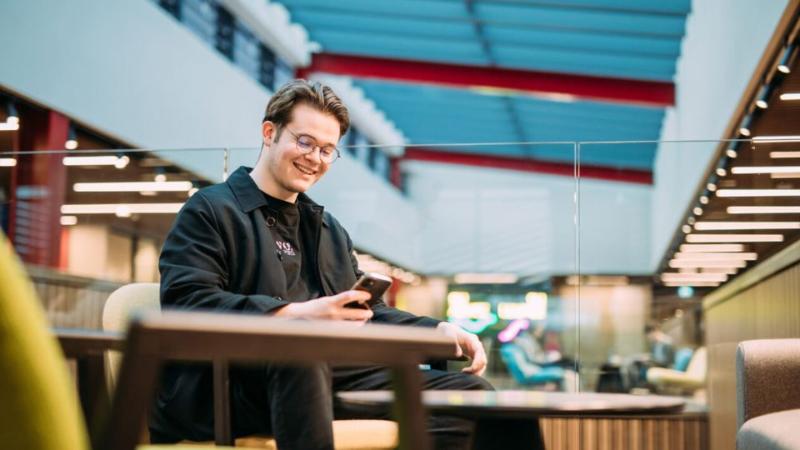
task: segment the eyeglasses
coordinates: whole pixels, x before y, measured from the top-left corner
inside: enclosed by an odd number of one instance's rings
[[[331,164],[337,160],[340,156],[340,151],[335,146],[331,145],[320,146],[314,138],[310,136],[302,134],[298,135],[287,128],[286,129],[295,139],[297,149],[304,155],[312,153],[318,148],[321,161],[327,164]]]

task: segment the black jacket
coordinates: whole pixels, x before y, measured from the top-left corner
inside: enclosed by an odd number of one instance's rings
[[[267,314],[292,300],[286,298],[286,281],[275,243],[266,223],[263,211],[267,200],[249,175],[251,169],[241,166],[223,183],[202,189],[193,195],[179,212],[163,246],[159,264],[161,276],[161,303],[164,308]],[[333,295],[350,289],[360,275],[349,235],[336,219],[304,194],[300,194],[297,201],[300,217],[300,233],[305,247],[317,250],[306,255],[317,268],[318,279],[325,295]],[[170,417],[191,413],[188,408],[207,417],[212,403],[210,369],[206,366],[185,366],[172,366],[165,372],[151,427],[152,431],[164,435],[178,426]],[[421,317],[389,307],[382,302],[372,305],[374,322],[435,327],[440,321],[427,317]],[[182,438],[192,438],[180,432]],[[197,423],[198,417],[188,421]]]

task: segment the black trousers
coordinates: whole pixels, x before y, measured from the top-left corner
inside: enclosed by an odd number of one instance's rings
[[[335,392],[344,391],[391,389],[389,371],[383,367],[331,368],[324,364],[303,366],[287,366],[267,365],[232,369],[230,377],[232,433],[236,437],[258,434],[269,434],[274,436],[280,450],[333,450],[332,419],[390,419],[389,412],[378,412],[347,407],[335,401]],[[182,439],[201,440],[213,440],[213,412],[204,404],[198,409],[208,411],[199,415],[177,410],[167,419],[172,425],[169,433],[157,432],[151,424],[151,438],[154,443],[174,441],[177,435],[171,431],[184,430]],[[473,440],[474,422],[462,418],[432,415],[429,420],[429,430],[436,449],[469,449]],[[484,378],[458,372],[423,370],[424,390],[494,390]],[[474,440],[477,449],[491,448],[492,436],[514,435],[515,430],[503,430],[510,423],[499,421],[488,427],[481,427],[481,436]],[[526,436],[534,435],[537,444],[542,440],[536,423],[531,431],[529,422],[523,431]],[[190,416],[194,423],[185,423]]]

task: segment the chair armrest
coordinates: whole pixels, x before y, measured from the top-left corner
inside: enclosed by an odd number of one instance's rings
[[[800,408],[800,347],[800,339],[771,339],[745,341],[740,343],[737,350],[737,419],[739,428],[749,419],[776,411]]]
[[[52,331],[53,335],[57,338],[64,354],[68,358],[79,358],[87,355],[100,354],[109,350],[121,350],[124,344],[125,338],[124,333],[107,331],[55,328]]]
[[[417,365],[427,358],[451,358],[456,349],[452,339],[432,329],[372,324],[360,327],[341,322],[290,320],[259,316],[184,312],[144,312],[134,317],[130,325],[119,380],[107,426],[94,440],[96,449],[132,450],[136,444],[146,411],[154,394],[160,365],[167,360],[212,361],[269,361],[288,364],[313,362],[381,364],[391,367],[394,373],[401,448],[427,448],[429,444],[420,395],[422,383]]]

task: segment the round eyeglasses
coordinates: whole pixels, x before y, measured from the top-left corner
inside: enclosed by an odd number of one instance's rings
[[[308,135],[302,134],[297,134],[287,128],[286,130],[294,137],[297,149],[304,155],[312,153],[316,150],[319,149],[320,160],[327,164],[331,164],[337,160],[340,156],[340,152],[338,148],[332,145],[320,146],[314,138]]]

